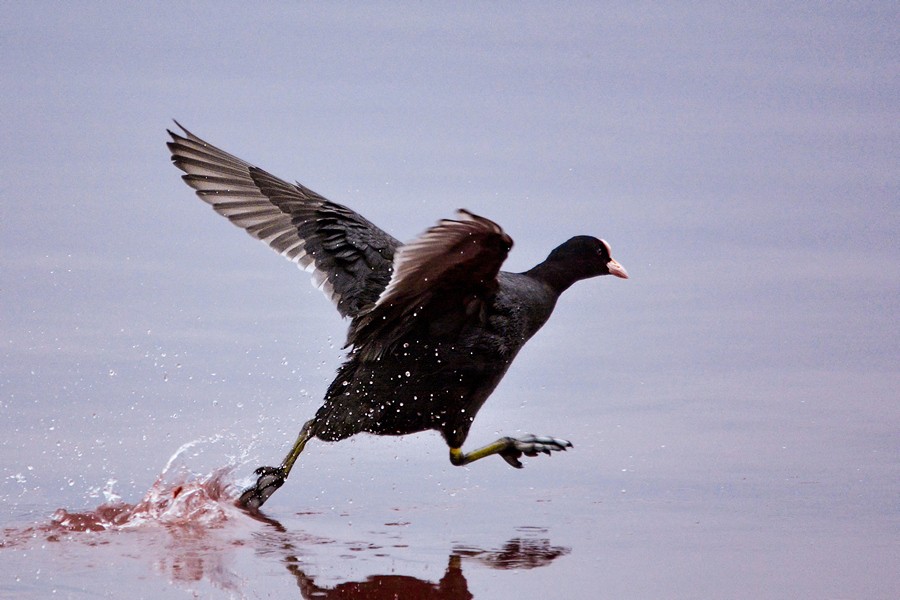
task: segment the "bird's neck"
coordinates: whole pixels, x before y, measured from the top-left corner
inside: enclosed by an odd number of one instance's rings
[[[579,279],[579,278],[572,275],[571,271],[567,271],[559,262],[546,260],[526,272],[525,275],[533,278],[547,285],[558,295],[563,292]]]

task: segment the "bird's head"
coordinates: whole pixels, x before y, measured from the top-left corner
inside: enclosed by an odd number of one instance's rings
[[[552,251],[547,260],[572,273],[575,280],[604,275],[613,275],[627,280],[628,274],[624,267],[612,258],[609,244],[604,240],[589,236],[577,236],[570,239]]]

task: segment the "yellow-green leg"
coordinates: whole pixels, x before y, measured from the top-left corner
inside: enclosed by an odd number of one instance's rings
[[[499,454],[508,464],[516,468],[524,467],[519,458],[524,455],[533,457],[541,453],[549,455],[554,451],[563,451],[574,446],[566,440],[544,436],[527,435],[521,438],[503,437],[492,443],[467,453],[463,452],[461,448],[450,448],[450,462],[456,466],[462,466],[491,455]]]
[[[284,477],[287,477],[300,454],[304,449],[307,442],[312,436],[312,427],[314,420],[311,419],[304,424],[295,442],[290,451],[281,463],[281,467],[284,471]]]
[[[278,488],[282,486],[306,444],[312,436],[312,427],[314,420],[309,420],[303,426],[290,451],[284,459],[279,467],[262,466],[258,468],[253,472],[259,476],[255,484],[243,491],[237,502],[245,508],[252,510],[258,510]]]

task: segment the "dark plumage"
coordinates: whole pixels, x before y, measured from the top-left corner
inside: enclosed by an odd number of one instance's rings
[[[521,467],[519,458],[569,448],[570,442],[550,437],[504,438],[466,454],[461,449],[475,415],[502,378],[518,351],[548,319],[560,294],[577,280],[609,274],[627,279],[627,272],[611,257],[608,243],[590,236],[575,236],[552,251],[546,260],[523,274],[499,271],[513,243],[495,222],[460,209],[456,220],[443,220],[406,246],[348,208],[332,202],[301,185],[287,183],[211,145],[182,128],[182,135],[169,131],[173,164],[186,173],[182,179],[219,213],[290,260],[311,271],[314,281],[335,304],[340,314],[351,319],[347,342],[348,354],[316,415],[305,424],[282,466],[257,468],[258,482],[242,494],[240,504],[255,510],[283,483],[306,442],[313,437],[332,442],[363,432],[384,435],[400,435],[433,429],[441,433],[450,448],[450,461],[459,466],[498,453],[512,466]]]

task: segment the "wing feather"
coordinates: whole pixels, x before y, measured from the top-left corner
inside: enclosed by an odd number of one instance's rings
[[[456,220],[444,219],[412,242],[399,248],[395,256],[392,278],[374,305],[352,323],[347,343],[374,358],[389,350],[403,337],[422,323],[442,322],[462,326],[472,319],[483,318],[483,308],[496,292],[498,286],[497,275],[512,246],[512,239],[494,222],[461,209]]]
[[[311,271],[314,285],[333,301],[341,315],[354,318],[376,301],[389,281],[395,252],[401,246],[400,242],[349,208],[332,202],[300,184],[290,184],[200,139],[176,122],[182,133],[169,132],[172,139],[168,144],[174,166],[185,172],[183,180],[218,213],[302,268]]]

